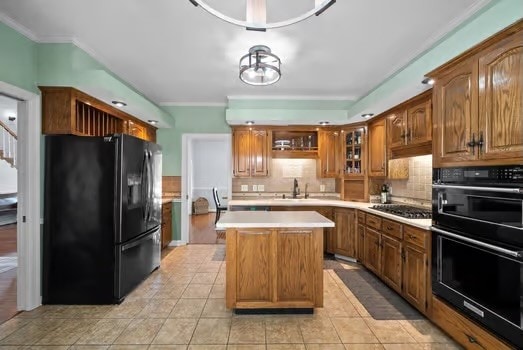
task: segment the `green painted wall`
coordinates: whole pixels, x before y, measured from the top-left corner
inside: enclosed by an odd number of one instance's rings
[[[0,22],[0,80],[23,89],[34,92],[38,92],[35,82],[37,66],[36,63],[36,44],[4,24]]]
[[[396,91],[411,86],[419,85],[425,74],[441,65],[492,35],[520,19],[523,18],[523,3],[519,0],[498,0],[461,25],[430,49],[412,61],[404,68],[386,80],[354,104],[349,110],[349,116],[357,115],[376,104],[387,96]]]
[[[174,119],[176,127],[173,129],[159,129],[157,133],[157,142],[162,146],[163,156],[163,175],[170,176],[181,176],[181,145],[182,135],[186,133],[230,133],[231,129],[225,120],[225,107],[193,107],[171,106],[165,106],[164,108]]]

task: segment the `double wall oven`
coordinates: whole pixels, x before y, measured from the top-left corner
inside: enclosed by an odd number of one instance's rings
[[[523,199],[523,166],[500,166],[496,167],[448,168],[434,169],[432,205],[433,217],[433,248],[432,267],[433,293],[459,309],[464,313],[519,348],[523,348]]]

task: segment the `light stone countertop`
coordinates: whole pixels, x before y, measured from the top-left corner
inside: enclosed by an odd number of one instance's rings
[[[228,203],[229,208],[232,206],[298,206],[302,207],[307,206],[316,207],[321,206],[359,209],[369,213],[399,222],[411,225],[429,231],[432,223],[432,219],[410,219],[372,209],[370,208],[377,203],[370,203],[346,201],[340,200],[308,198],[310,199],[267,199],[245,200],[230,200]],[[289,211],[285,213],[289,216]]]
[[[289,215],[289,212],[269,211],[228,211],[223,213],[216,225],[216,228],[226,229],[227,228],[309,228],[334,227],[334,222],[314,211],[296,211]]]

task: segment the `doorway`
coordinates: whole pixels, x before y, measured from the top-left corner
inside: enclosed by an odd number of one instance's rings
[[[0,81],[0,109],[6,116],[0,115],[3,126],[0,125],[1,162],[0,179],[0,209],[2,213],[0,220],[0,235],[6,240],[1,242],[0,257],[4,258],[0,264],[0,279],[7,282],[0,282],[0,310],[0,323],[13,316],[17,311],[31,310],[41,305],[40,221],[40,161],[41,123],[39,95]]]
[[[182,139],[182,200],[181,223],[181,240],[183,244],[190,243],[204,243],[208,244],[219,243],[224,240],[216,232],[214,223],[216,211],[211,188],[217,187],[222,206],[226,204],[232,193],[231,158],[231,134],[183,134]],[[208,203],[209,213],[193,214],[193,203],[200,198],[204,198]]]

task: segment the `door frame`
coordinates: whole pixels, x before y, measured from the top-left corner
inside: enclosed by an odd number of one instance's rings
[[[229,164],[228,168],[232,170],[232,134],[228,133],[213,134],[209,133],[195,134],[189,133],[191,134],[182,134],[182,173],[181,184],[182,188],[181,197],[181,239],[178,241],[174,241],[172,245],[186,245],[189,241],[189,217],[191,213],[191,207],[192,203],[190,199],[189,192],[192,191],[192,179],[193,165],[192,161],[193,157],[193,142],[197,140],[216,141],[226,141],[229,150],[227,159]],[[230,200],[232,194],[232,172],[229,178],[228,191],[227,195]]]
[[[41,305],[41,226],[42,222],[40,218],[41,210],[41,167],[42,161],[40,152],[41,144],[41,100],[40,95],[20,88],[10,84],[0,81],[0,92],[19,100],[17,114],[18,125],[17,130],[17,156],[18,160],[17,177],[18,208],[17,213],[17,253],[18,257],[17,280],[17,310],[31,310]]]

